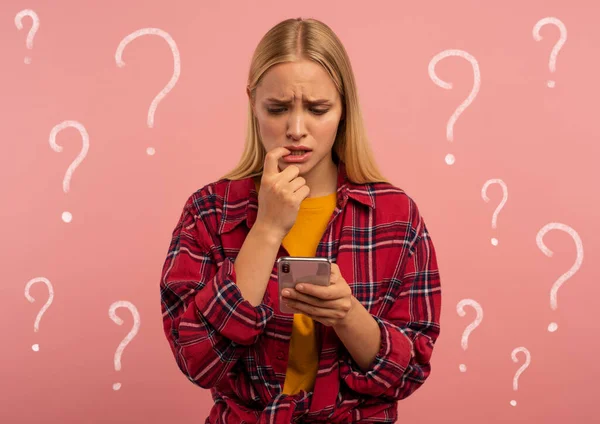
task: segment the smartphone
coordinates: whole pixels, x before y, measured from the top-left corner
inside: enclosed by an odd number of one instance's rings
[[[295,312],[286,306],[282,294],[283,288],[294,288],[297,283],[304,282],[327,287],[330,283],[331,262],[328,258],[316,257],[284,256],[277,259],[279,298],[279,308],[281,313],[293,313]]]

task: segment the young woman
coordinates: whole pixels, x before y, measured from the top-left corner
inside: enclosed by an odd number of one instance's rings
[[[193,193],[188,199],[173,234],[160,283],[164,330],[179,368],[195,385],[209,389],[215,402],[205,423],[265,423],[318,422],[341,423],[396,423],[398,401],[412,394],[430,375],[432,350],[440,332],[441,288],[435,250],[423,218],[411,197],[380,175],[368,145],[351,65],[343,45],[329,27],[315,19],[286,19],[267,32],[254,52],[248,80],[248,132],[241,160],[233,171]],[[282,256],[328,257],[332,262],[329,287],[298,283],[284,298],[295,314],[280,313],[276,260]]]

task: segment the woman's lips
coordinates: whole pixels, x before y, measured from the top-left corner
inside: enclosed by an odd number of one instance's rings
[[[297,155],[289,154],[285,156],[281,157],[285,162],[290,163],[302,162],[309,158],[312,152],[313,151],[306,151],[305,153],[301,155]]]

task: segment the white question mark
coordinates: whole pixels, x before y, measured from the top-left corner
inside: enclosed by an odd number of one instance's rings
[[[62,152],[63,148],[56,143],[56,137],[59,132],[68,127],[74,127],[79,131],[82,137],[83,146],[80,153],[67,169],[63,182],[63,192],[68,193],[70,186],[70,181],[74,170],[76,169],[86,156],[89,149],[89,136],[84,126],[79,122],[70,120],[66,120],[59,124],[58,124],[51,130],[50,135],[49,142],[52,149],[57,152]],[[65,223],[71,222],[72,216],[70,212],[65,211],[62,215],[62,218]]]
[[[54,296],[54,292],[53,287],[49,280],[43,277],[32,278],[26,285],[25,290],[25,296],[29,302],[33,303],[35,300],[30,294],[30,289],[32,285],[36,283],[41,282],[45,283],[48,289],[49,293],[48,299],[37,315],[34,325],[34,332],[39,332],[39,324],[42,316],[52,303]],[[39,351],[39,344],[35,344],[31,346],[33,351]]]
[[[148,128],[153,128],[154,124],[154,114],[159,102],[165,97],[167,93],[171,91],[179,78],[180,74],[181,63],[180,56],[176,43],[169,34],[162,30],[157,28],[142,28],[128,35],[120,42],[115,55],[116,64],[120,67],[124,67],[125,63],[122,59],[122,55],[125,48],[130,42],[139,37],[145,35],[157,35],[165,39],[171,48],[174,60],[174,72],[169,82],[159,93],[153,100],[149,109],[147,122]],[[155,149],[150,146],[147,150],[147,155],[152,155],[155,153]]]
[[[109,307],[109,316],[116,324],[121,325],[123,324],[123,320],[116,315],[116,309],[123,307],[129,309],[132,313],[134,322],[132,330],[127,335],[120,343],[115,353],[114,362],[115,371],[120,371],[121,367],[121,355],[125,348],[135,336],[138,333],[140,325],[140,316],[136,307],[130,301],[116,301]],[[122,383],[114,383],[112,389],[116,391],[120,389]]]
[[[537,41],[541,41],[543,37],[540,34],[540,30],[544,25],[551,24],[557,26],[559,29],[561,34],[559,39],[554,46],[550,56],[549,67],[551,73],[554,73],[556,69],[556,62],[557,56],[560,50],[565,43],[567,38],[567,31],[566,27],[562,21],[557,18],[553,17],[547,17],[542,19],[536,23],[533,29],[533,38]],[[551,88],[555,87],[555,80],[549,80],[547,84],[548,87]]]
[[[457,305],[457,312],[459,316],[464,317],[466,313],[464,309],[465,306],[469,306],[473,307],[476,311],[476,319],[467,327],[463,333],[461,341],[461,345],[464,351],[468,346],[468,338],[471,332],[482,322],[483,316],[483,310],[479,303],[472,299],[462,299]],[[459,368],[461,372],[466,372],[466,364],[460,364]]]
[[[26,16],[31,17],[33,21],[32,26],[29,31],[27,36],[26,45],[28,49],[33,49],[33,40],[35,35],[38,30],[40,25],[40,21],[38,16],[35,11],[30,9],[26,9],[17,13],[15,17],[15,24],[18,29],[21,30],[23,29],[22,19]],[[31,64],[31,57],[25,57],[24,62],[26,64]]]
[[[502,187],[503,193],[503,198],[501,202],[496,209],[493,215],[492,220],[492,228],[497,229],[497,217],[500,211],[506,203],[508,195],[507,188],[506,184],[500,179],[490,179],[484,183],[481,193],[482,197],[484,201],[489,202],[490,200],[487,195],[487,188],[492,184],[498,184]],[[492,238],[491,241],[492,245],[497,246],[499,241],[496,238]]]
[[[556,311],[557,307],[557,293],[559,288],[570,278],[576,273],[581,266],[584,256],[581,238],[575,230],[569,226],[561,223],[548,223],[538,231],[536,238],[536,243],[539,248],[546,256],[551,257],[554,253],[543,243],[543,238],[548,231],[553,230],[560,230],[568,233],[572,237],[575,242],[577,255],[576,260],[572,267],[565,273],[553,284],[550,295],[551,308]],[[548,327],[548,331],[553,332],[557,330],[558,326],[554,321]]]
[[[453,127],[458,118],[463,112],[472,102],[476,96],[480,88],[481,83],[479,65],[475,58],[467,52],[462,50],[455,50],[451,49],[440,52],[429,62],[428,71],[430,77],[436,85],[446,89],[452,89],[452,83],[448,83],[440,79],[435,72],[435,65],[441,60],[449,56],[456,56],[461,57],[470,62],[473,68],[474,76],[474,85],[468,97],[455,111],[450,118],[447,124],[447,138],[449,142],[453,142]],[[446,155],[445,160],[448,165],[452,165],[455,161],[455,156],[450,153]]]
[[[524,364],[518,369],[513,379],[513,389],[515,392],[518,388],[518,378],[526,368],[530,365],[531,359],[531,355],[529,351],[524,347],[518,347],[513,350],[511,354],[512,360],[516,363],[518,362],[517,353],[522,352],[526,355],[526,360]],[[517,402],[515,400],[511,400],[510,403],[512,406],[516,406]]]

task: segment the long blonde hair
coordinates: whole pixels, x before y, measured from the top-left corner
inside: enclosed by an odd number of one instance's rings
[[[376,164],[368,141],[361,111],[354,77],[349,59],[341,42],[335,34],[326,24],[314,19],[291,18],[278,23],[265,34],[259,43],[252,58],[248,79],[248,85],[252,98],[255,98],[257,85],[269,68],[277,64],[307,59],[320,64],[330,75],[342,100],[342,105],[345,110],[339,123],[335,141],[332,147],[333,160],[337,165],[340,159],[345,163],[348,179],[355,183],[389,182],[381,173]],[[257,176],[262,174],[266,152],[262,143],[250,99],[248,99],[248,120],[246,138],[243,153],[237,165],[229,172],[219,178],[234,180]]]

